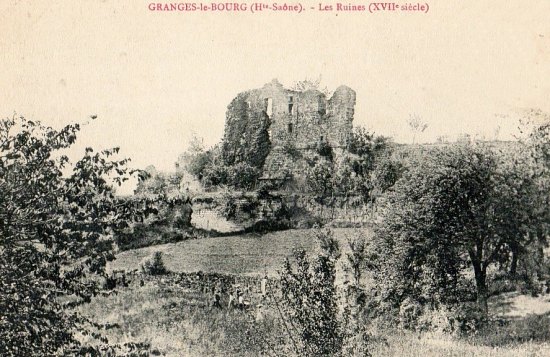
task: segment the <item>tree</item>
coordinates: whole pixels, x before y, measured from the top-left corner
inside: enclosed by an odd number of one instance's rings
[[[208,188],[221,186],[222,185],[227,185],[229,182],[229,168],[222,164],[219,165],[213,164],[207,166],[204,171],[201,181],[204,187]]]
[[[199,180],[201,180],[205,170],[208,165],[211,165],[214,158],[213,148],[207,150],[204,145],[203,140],[204,139],[193,136],[187,151],[179,156],[177,161],[175,164],[177,173],[181,173],[183,169]]]
[[[261,174],[261,170],[255,167],[244,162],[240,162],[228,168],[228,179],[231,185],[238,189],[252,190],[256,185],[256,183]]]
[[[409,119],[407,121],[408,126],[409,126],[413,133],[413,145],[415,142],[417,134],[421,134],[422,133],[427,129],[428,125],[427,123],[422,120],[420,116],[416,115],[409,115]]]
[[[518,188],[515,192],[523,192],[529,189],[530,195],[531,215],[534,221],[529,224],[532,228],[528,237],[529,241],[536,245],[535,249],[531,248],[531,252],[536,254],[527,254],[526,246],[516,245],[512,251],[512,263],[510,269],[510,274],[515,275],[518,263],[522,257],[526,260],[531,260],[524,265],[534,265],[537,270],[541,270],[540,264],[544,257],[543,248],[548,246],[548,238],[550,230],[550,197],[550,114],[537,109],[532,109],[524,112],[523,126],[522,131],[527,132],[528,136],[520,141],[521,146],[517,149],[522,155],[514,155],[514,162],[521,168],[521,172],[529,184]]]
[[[70,311],[71,306],[87,302],[99,291],[99,284],[105,273],[105,264],[114,257],[114,235],[140,214],[145,214],[147,208],[132,200],[122,200],[115,196],[112,183],[120,184],[134,173],[142,174],[127,168],[128,159],[114,160],[119,148],[96,153],[88,147],[83,157],[72,166],[62,152],[74,143],[80,128],[78,124],[69,125],[58,131],[22,117],[0,120],[0,354],[5,356],[70,354],[70,351],[103,351],[101,345],[84,349],[75,336],[76,331],[89,334],[88,327],[99,326]]]
[[[347,148],[350,153],[357,155],[360,160],[358,164],[357,170],[366,171],[372,170],[377,159],[380,155],[386,152],[390,149],[390,139],[383,136],[378,136],[362,127],[355,127],[350,137]]]
[[[392,186],[400,175],[402,170],[402,165],[392,158],[392,146],[389,138],[382,136],[378,136],[361,127],[356,127],[351,136],[348,145],[348,150],[351,155],[346,158],[347,164],[351,166],[353,173],[353,187],[352,191],[363,196],[363,203],[373,203],[378,195],[384,192]]]
[[[378,275],[389,282],[386,296],[397,304],[409,295],[433,302],[452,301],[462,268],[468,266],[473,270],[478,304],[486,314],[488,297],[487,268],[505,257],[512,244],[524,246],[530,243],[529,235],[538,228],[532,224],[540,222],[531,205],[532,186],[519,168],[500,166],[498,157],[488,149],[479,146],[465,145],[456,145],[451,147],[435,150],[411,167],[395,185],[387,196],[381,220],[376,229],[375,249]]]
[[[498,157],[498,175],[497,188],[503,198],[494,202],[494,210],[503,217],[508,217],[508,219],[500,221],[498,227],[507,233],[505,239],[503,263],[510,266],[510,276],[515,278],[519,260],[529,248],[544,243],[544,226],[546,221],[543,214],[546,206],[544,200],[545,196],[544,191],[540,191],[534,175],[536,163],[528,157],[528,153],[518,149],[500,153]],[[542,245],[540,247],[542,254]]]
[[[329,199],[331,204],[333,203],[334,193],[334,181],[333,164],[329,161],[325,159],[318,159],[308,170],[306,174],[306,180],[309,190],[313,193],[315,201],[320,204],[322,209]]]
[[[338,160],[333,159],[332,150],[318,150],[324,146],[318,147],[317,155],[314,159],[308,160],[309,167],[306,173],[306,181],[308,189],[314,194],[315,201],[321,205],[321,209],[328,204],[333,208],[333,214],[336,201],[341,200],[347,205],[352,197],[355,204],[373,203],[377,197],[393,185],[402,172],[402,165],[391,157],[392,148],[388,138],[371,133],[359,126],[353,131],[347,146],[347,151],[338,156]]]
[[[292,328],[288,331],[294,336],[289,337],[296,343],[295,347],[297,355],[306,356],[334,356],[341,352],[344,338],[343,323],[338,314],[338,300],[335,282],[336,272],[336,263],[340,256],[339,246],[330,230],[316,232],[316,237],[321,246],[321,252],[312,264],[308,259],[304,250],[295,251],[294,257],[296,262],[295,269],[287,258],[280,276],[281,281],[282,307],[286,313],[285,320],[292,320]],[[299,343],[295,341],[295,336],[299,338]]]
[[[326,97],[330,97],[331,93],[326,86],[322,86],[321,81],[322,83],[322,77],[321,75],[316,79],[311,79],[307,78],[303,80],[297,82],[292,86],[292,90],[296,91],[303,92],[310,90],[315,90],[323,93]]]

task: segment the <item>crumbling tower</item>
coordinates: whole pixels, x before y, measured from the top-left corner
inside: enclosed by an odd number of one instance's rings
[[[286,174],[298,175],[300,170],[296,165],[295,160],[289,151],[311,152],[323,141],[338,152],[346,146],[352,131],[356,94],[351,88],[344,86],[338,87],[329,99],[324,93],[314,89],[299,91],[286,89],[276,79],[261,88],[247,91],[239,94],[228,107],[222,153],[225,164],[233,164],[241,161],[245,161],[255,166],[263,168],[263,179],[284,179]]]

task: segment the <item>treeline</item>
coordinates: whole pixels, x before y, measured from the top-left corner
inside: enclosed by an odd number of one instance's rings
[[[343,261],[345,280],[343,286],[337,283],[335,266],[342,255],[338,243],[329,231],[319,233],[320,253],[316,258],[308,258],[303,250],[296,253],[293,260],[287,262],[280,274],[282,284],[281,297],[283,310],[288,313],[287,342],[297,355],[346,355],[351,352],[369,356],[372,326],[378,331],[412,330],[417,332],[436,331],[494,346],[529,341],[548,342],[548,315],[528,317],[524,320],[504,320],[490,314],[488,303],[489,297],[512,291],[535,296],[550,293],[550,258],[547,253],[550,225],[550,120],[534,125],[525,139],[516,144],[505,146],[495,146],[484,143],[459,143],[424,149],[402,157],[399,178],[378,197],[372,235],[367,239],[358,235],[348,242],[349,252]]]
[[[376,205],[374,237],[356,254],[354,271],[372,275],[376,284],[368,289],[357,287],[356,302],[364,315],[412,327],[435,326],[438,313],[449,312],[462,330],[486,323],[488,297],[508,289],[520,289],[536,294],[548,290],[549,266],[544,250],[548,245],[550,218],[550,118],[535,111],[532,116],[543,116],[545,121],[534,126],[523,142],[505,150],[474,143],[452,144],[401,157],[395,154],[395,146],[387,140],[359,130],[354,134],[347,152],[338,159],[329,147],[321,143],[313,157],[303,158],[307,165],[305,185],[329,208],[334,196],[360,191],[362,200]],[[97,152],[88,147],[79,160],[72,162],[63,154],[76,140],[80,125],[72,125],[56,130],[24,118],[14,117],[0,122],[0,355],[99,355],[115,350],[117,355],[134,355],[145,346],[135,342],[114,346],[99,332],[104,326],[74,313],[73,306],[89,302],[101,289],[107,262],[115,258],[118,237],[148,220],[169,223],[176,227],[189,221],[190,212],[173,208],[188,204],[185,195],[169,195],[170,186],[147,181],[148,172],[128,168],[129,160],[118,158],[118,148]],[[313,267],[325,280],[316,280],[315,275],[309,275],[309,287],[288,281],[288,287],[311,297],[311,302],[332,299],[333,291],[327,284],[334,281],[333,256],[329,253]],[[195,151],[186,167],[204,184],[220,177],[210,173],[226,166],[217,165],[217,153],[213,150]],[[152,196],[144,195],[126,199],[117,196],[114,187],[136,175],[148,190],[156,190]],[[232,167],[229,182],[255,184],[255,176]],[[330,309],[315,318],[325,322],[337,316],[329,300]],[[332,346],[321,353],[342,345],[339,340],[326,339],[320,334],[313,341],[325,340]],[[309,331],[317,325],[303,314],[302,331]],[[293,309],[305,308],[296,294]],[[96,342],[82,343],[83,334]],[[312,354],[316,354],[313,342],[309,347]],[[301,272],[309,269],[304,260]]]
[[[276,190],[284,186],[291,186],[290,191],[314,193],[319,202],[330,204],[330,197],[341,196],[363,195],[366,202],[373,199],[393,184],[400,174],[401,166],[392,156],[394,145],[389,138],[377,135],[359,127],[354,130],[347,146],[342,153],[335,153],[327,142],[321,140],[315,147],[305,151],[297,149],[290,143],[282,149],[289,161],[298,162],[304,167],[304,171],[279,173],[285,180],[277,182],[268,181],[260,183],[259,179],[262,173],[262,167],[257,167],[243,160],[236,160],[231,164],[224,163],[220,145],[206,149],[199,138],[194,138],[188,151],[181,155],[176,164],[177,169],[187,171],[207,189],[215,189],[223,186],[240,190],[265,189]]]

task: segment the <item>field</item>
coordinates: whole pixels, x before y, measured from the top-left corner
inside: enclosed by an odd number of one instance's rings
[[[294,249],[304,249],[309,252],[314,252],[316,248],[316,243],[313,230],[290,230],[268,233],[264,235],[251,234],[236,236],[209,238],[197,240],[189,240],[177,243],[154,246],[125,252],[118,255],[116,260],[110,266],[114,271],[123,269],[129,271],[140,268],[141,262],[152,255],[156,251],[161,251],[168,270],[175,272],[193,272],[197,271],[256,276],[266,273],[270,276],[274,276],[283,263],[285,258],[291,256]],[[367,229],[341,228],[334,230],[335,238],[339,240],[342,251],[347,250],[347,240],[359,235],[367,237],[372,233]]]
[[[205,289],[191,288],[174,283],[177,273],[159,277],[144,277],[142,282],[134,281],[127,287],[118,289],[115,295],[95,298],[91,303],[80,308],[81,312],[89,316],[99,317],[101,323],[111,324],[115,327],[104,332],[111,342],[121,343],[133,341],[151,344],[151,354],[170,356],[292,356],[291,352],[285,348],[280,316],[275,311],[257,306],[258,296],[252,293],[250,309],[246,311],[224,308],[219,309],[211,306],[212,294]],[[488,334],[466,339],[431,333],[416,333],[398,330],[373,329],[370,350],[374,356],[495,356],[550,356],[550,346],[548,342],[550,317],[550,303],[547,297],[533,298],[512,293],[498,297],[492,301],[490,310],[503,316],[508,316],[515,321],[506,331],[496,329]],[[312,230],[293,230],[262,235],[252,235],[194,240],[145,248],[121,253],[111,265],[112,270],[130,270],[139,269],[141,263],[156,251],[163,251],[166,267],[173,272],[189,273],[200,271],[213,273],[218,272],[240,276],[257,277],[267,272],[269,276],[274,276],[285,258],[291,255],[293,248],[303,248],[309,251],[315,251],[315,241]],[[357,234],[369,235],[369,230],[345,229],[335,229],[335,234],[345,254],[347,239]]]

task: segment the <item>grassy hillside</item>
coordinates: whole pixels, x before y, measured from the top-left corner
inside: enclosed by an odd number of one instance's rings
[[[174,273],[167,276],[155,277],[140,276],[125,288],[120,288],[115,295],[98,297],[78,310],[85,315],[99,317],[102,323],[112,324],[113,328],[104,332],[111,342],[120,343],[137,341],[149,344],[153,355],[174,356],[256,356],[260,355],[291,356],[277,310],[263,301],[260,306],[257,288],[250,294],[251,308],[245,311],[228,309],[224,295],[223,308],[211,307],[212,293],[207,289],[186,286],[175,282]],[[490,312],[511,319],[511,323],[468,338],[458,338],[443,334],[418,333],[399,330],[378,330],[374,327],[369,347],[374,356],[420,356],[424,357],[447,356],[550,356],[547,327],[550,322],[550,302],[546,296],[536,298],[510,293],[494,297],[490,303]],[[134,270],[140,268],[141,263],[156,251],[163,251],[163,260],[170,271],[187,273],[199,271],[247,276],[269,275],[274,276],[285,258],[291,255],[293,249],[302,248],[312,253],[317,249],[313,230],[292,230],[259,235],[255,234],[185,241],[122,252],[111,265],[112,269]],[[365,229],[334,229],[335,236],[341,244],[342,252],[346,253],[348,239],[361,234],[368,238],[372,232]],[[258,320],[259,313],[264,317]]]
[[[109,296],[99,296],[90,303],[80,307],[79,312],[88,316],[95,316],[100,323],[109,324],[114,327],[100,332],[113,343],[142,342],[151,346],[151,355],[172,357],[195,356],[294,356],[285,346],[285,332],[275,309],[256,306],[244,311],[224,307],[220,309],[212,307],[210,303],[212,298],[208,292],[173,284],[169,276],[146,278],[143,287],[137,281]],[[524,356],[541,357],[550,355],[550,343],[532,338],[541,334],[537,331],[547,329],[549,318],[544,316],[537,324],[519,321],[503,331],[496,330],[488,335],[474,336],[471,340],[456,338],[443,334],[429,333],[417,333],[400,330],[373,330],[369,346],[373,356],[380,357],[402,356],[419,357],[461,356],[482,357],[509,357]],[[257,319],[260,308],[264,317],[261,321]]]
[[[291,255],[294,249],[302,248],[309,252],[315,251],[316,244],[313,230],[289,230],[269,233],[264,235],[253,234],[192,240],[143,248],[124,252],[118,255],[116,260],[111,264],[111,268],[117,270],[123,269],[128,271],[140,268],[141,262],[152,255],[156,251],[162,251],[163,259],[168,269],[174,272],[193,272],[197,271],[244,275],[260,275],[266,273],[272,277],[282,265],[285,258]],[[358,235],[363,235],[368,239],[371,233],[368,229],[343,228],[334,230],[335,236],[339,241],[343,251],[347,250],[347,240]]]

